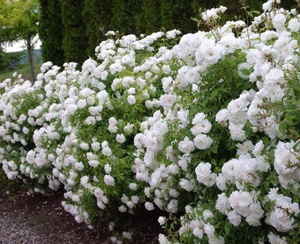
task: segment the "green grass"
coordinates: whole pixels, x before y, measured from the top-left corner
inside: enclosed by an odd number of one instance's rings
[[[13,77],[13,73],[16,72],[19,74],[22,74],[22,76],[25,80],[29,79],[30,81],[30,67],[28,62],[21,64],[11,70],[2,71],[2,73],[0,70],[0,83],[4,81],[5,79],[10,78],[12,79]],[[34,58],[34,64],[35,74],[37,75],[40,71],[40,67],[42,64],[42,59],[41,55],[39,55]],[[27,53],[24,51],[23,51],[23,52]]]
[[[22,65],[21,65],[15,69],[11,71],[7,71],[3,72],[0,73],[0,82],[3,82],[5,79],[10,78],[12,79],[13,77],[13,73],[16,72],[19,74],[22,74],[22,76],[25,80],[29,79],[30,81],[30,70],[29,63],[27,63]],[[35,72],[36,76],[40,71],[40,67],[42,63],[40,62],[36,62],[34,65]]]

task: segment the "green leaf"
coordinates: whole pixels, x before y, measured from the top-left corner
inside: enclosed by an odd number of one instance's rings
[[[286,127],[285,122],[284,124],[283,122],[279,124],[279,131],[284,134],[286,134]]]

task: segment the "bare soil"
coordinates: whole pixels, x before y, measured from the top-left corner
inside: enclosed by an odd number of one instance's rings
[[[25,223],[22,228],[29,228],[31,232],[37,235],[42,235],[45,240],[45,243],[67,243],[82,244],[111,243],[110,238],[112,234],[109,230],[107,225],[90,230],[84,222],[80,224],[75,221],[73,216],[65,211],[61,204],[64,194],[55,192],[55,193],[43,195],[35,193],[37,194],[28,195],[26,191],[22,190],[9,194],[2,192],[0,188],[0,229],[4,229],[2,225],[8,225],[12,226],[12,222]],[[158,234],[162,231],[157,221],[159,213],[145,211],[140,212],[138,216],[134,216],[129,220],[135,232],[134,237],[129,243],[144,243],[150,244],[158,243],[157,238]],[[1,239],[1,230],[0,232],[0,243],[5,243],[5,240]],[[15,242],[18,243],[34,243],[29,241],[23,242]],[[5,219],[6,220],[1,222],[1,219]]]

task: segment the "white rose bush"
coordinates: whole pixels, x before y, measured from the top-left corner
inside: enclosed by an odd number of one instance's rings
[[[180,31],[158,32],[141,38],[130,34],[114,41],[112,32],[96,49],[96,59],[88,59],[78,71],[75,63],[66,63],[62,69],[47,62],[42,65],[41,72],[34,83],[23,80],[21,75],[15,75],[15,80],[6,79],[2,85],[3,92],[0,98],[0,153],[2,168],[9,179],[20,179],[33,185],[36,191],[64,189],[65,199],[62,203],[66,211],[70,212],[77,222],[84,222],[92,228],[99,220],[106,221],[112,230],[116,216],[123,213],[133,214],[140,209],[151,211],[160,210],[164,214],[157,219],[165,232],[157,237],[161,243],[296,243],[299,238],[300,158],[299,106],[300,90],[299,46],[300,17],[296,10],[285,10],[277,6],[279,1],[270,0],[263,5],[263,13],[255,18],[248,27],[243,21],[228,21],[223,27],[216,24],[225,10],[224,6],[201,13],[201,23],[209,23],[210,30],[179,36]],[[113,237],[112,242],[131,240],[135,234],[124,230],[120,237]]]

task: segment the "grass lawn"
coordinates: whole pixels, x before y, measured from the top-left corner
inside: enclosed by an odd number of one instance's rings
[[[2,82],[6,79],[9,78],[13,78],[13,73],[16,72],[19,74],[23,74],[22,75],[25,80],[27,79],[30,79],[30,67],[26,57],[26,51],[21,51],[23,52],[19,52],[25,57],[22,63],[21,63],[17,66],[9,70],[4,71],[0,71],[0,82]],[[34,66],[35,72],[37,75],[40,71],[40,67],[42,63],[42,59],[40,51],[35,51],[34,56]]]

